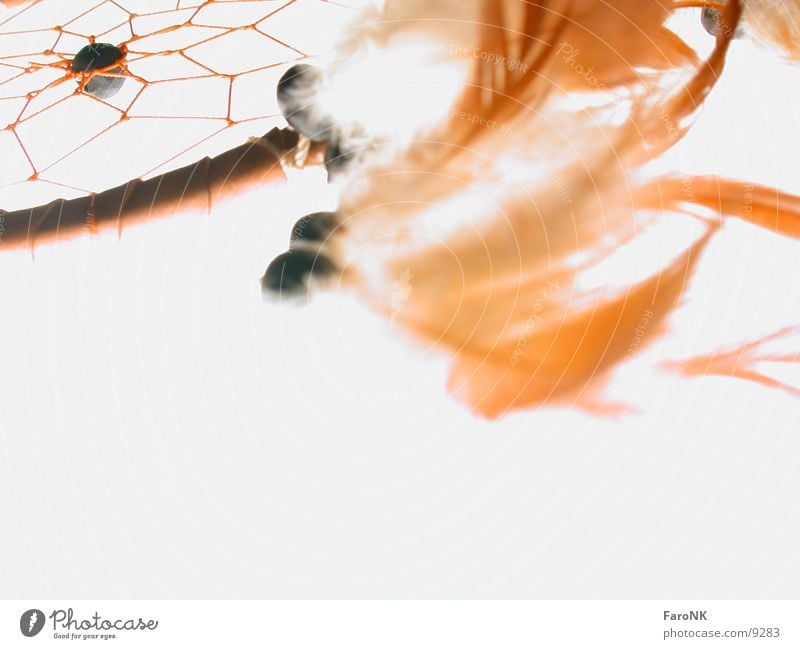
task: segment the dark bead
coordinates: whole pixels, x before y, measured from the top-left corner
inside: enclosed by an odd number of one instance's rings
[[[333,263],[326,257],[314,251],[302,249],[295,249],[281,254],[270,263],[262,279],[262,289],[264,293],[276,294],[282,297],[300,297],[308,294],[311,278],[321,278],[331,275],[336,269]]]
[[[720,29],[721,12],[719,10],[710,8],[703,8],[701,15],[701,23],[705,30],[711,35],[715,36],[719,35]]]
[[[107,68],[120,61],[123,57],[123,51],[119,48],[113,45],[106,43],[90,43],[81,49],[74,58],[71,64],[71,69],[76,72],[85,72]]]
[[[284,117],[292,128],[309,139],[318,142],[326,141],[330,136],[330,131],[333,125],[331,116],[321,114],[317,101],[323,86],[323,78],[321,72],[316,67],[306,64],[295,64],[281,78],[278,83],[277,94],[278,105]]]
[[[92,43],[81,49],[71,63],[71,69],[76,72],[87,73],[97,70],[108,68],[121,60],[124,55],[120,48],[106,43]],[[97,74],[92,76],[88,80],[83,88],[85,92],[101,99],[108,99],[118,93],[125,83],[125,78],[121,76],[114,76]],[[121,75],[124,71],[119,67],[115,67],[108,71]]]
[[[294,248],[298,243],[307,242],[311,242],[320,243],[325,241],[338,226],[336,214],[331,212],[317,212],[305,216],[298,220],[293,227],[290,237],[290,250]]]
[[[724,23],[722,11],[707,7],[702,10],[701,15],[701,23],[705,30],[712,36],[719,37],[723,35],[730,36],[730,27]],[[737,28],[732,35],[733,38],[741,38],[745,35],[741,28]]]
[[[356,154],[353,150],[342,145],[338,138],[335,138],[330,141],[326,150],[324,163],[330,179],[345,171],[350,164],[355,160]]]

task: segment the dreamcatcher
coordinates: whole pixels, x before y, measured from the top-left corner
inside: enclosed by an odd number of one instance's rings
[[[731,40],[741,33],[743,7],[738,3],[559,0],[539,3],[479,0],[356,2],[317,0],[166,1],[104,0],[65,2],[34,0],[0,14],[0,147],[4,157],[2,247],[26,246],[200,206],[211,210],[219,200],[256,184],[280,181],[289,169],[324,164],[330,180],[342,188],[338,210],[305,216],[292,230],[287,251],[270,264],[262,280],[266,292],[286,296],[304,295],[312,282],[347,289],[420,339],[450,350],[454,361],[449,388],[478,412],[489,416],[566,397],[590,403],[590,387],[629,355],[631,333],[648,313],[647,341],[663,332],[701,253],[726,216],[735,216],[789,237],[800,236],[800,199],[767,189],[714,178],[653,177],[646,166],[680,140],[721,73]],[[644,227],[665,220],[688,220],[699,227],[693,241],[617,286],[590,280],[618,253],[635,245]],[[797,14],[794,4],[752,3],[746,6],[756,37],[796,55],[796,32],[777,26]],[[752,368],[760,349],[755,342],[737,353],[681,364],[684,373],[717,373],[770,382]],[[698,48],[672,30],[670,21],[684,11],[695,11],[708,40]],[[141,143],[158,136],[155,161]],[[308,26],[308,34],[288,29],[289,24]],[[796,331],[791,326],[775,335],[783,339]]]
[[[2,119],[6,125],[0,136],[4,159],[3,189],[4,219],[3,245],[35,245],[50,237],[64,237],[113,225],[120,228],[136,219],[160,216],[201,203],[208,206],[247,185],[281,176],[280,160],[298,144],[295,133],[274,128],[283,124],[274,96],[276,82],[289,62],[311,55],[310,48],[328,49],[343,25],[354,17],[354,9],[320,0],[309,2],[113,2],[19,3],[21,9],[6,12],[0,19]],[[299,20],[314,26],[303,43],[288,42]]]

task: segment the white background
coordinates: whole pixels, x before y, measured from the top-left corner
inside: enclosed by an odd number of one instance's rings
[[[571,408],[517,414],[492,423],[474,417],[444,393],[447,357],[414,346],[395,329],[345,298],[322,296],[303,310],[263,302],[258,281],[269,260],[283,249],[294,218],[330,204],[318,178],[242,196],[211,214],[189,214],[110,235],[0,257],[0,498],[0,595],[11,598],[365,598],[380,597],[469,598],[792,598],[800,594],[800,403],[788,395],[725,379],[677,380],[636,364],[620,376],[616,394],[637,406],[620,421],[598,419]],[[715,171],[800,191],[797,74],[739,42],[727,73],[680,156],[683,171]],[[796,245],[735,225],[718,237],[705,257],[687,305],[675,318],[675,338],[649,353],[656,359],[692,344],[720,345],[765,332],[770,324],[796,322],[800,301]]]

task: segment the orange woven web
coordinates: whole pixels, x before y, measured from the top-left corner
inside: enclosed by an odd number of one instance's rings
[[[60,198],[70,198],[102,190],[136,178],[159,174],[222,152],[284,124],[275,101],[275,84],[289,63],[329,50],[362,1],[333,2],[329,0],[241,0],[237,1],[159,0],[39,0],[0,12],[0,155],[4,159],[0,172],[0,207],[10,211]],[[113,44],[123,50],[124,58],[117,64],[126,78],[121,91],[103,100],[83,91],[88,78],[70,70],[70,63],[80,49],[92,42]]]

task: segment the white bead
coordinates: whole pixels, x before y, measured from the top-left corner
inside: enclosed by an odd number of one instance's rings
[[[100,99],[107,99],[112,97],[120,91],[125,82],[125,78],[120,76],[106,76],[98,74],[89,81],[84,88],[85,92],[94,96]],[[123,73],[122,68],[115,68],[113,72]]]

